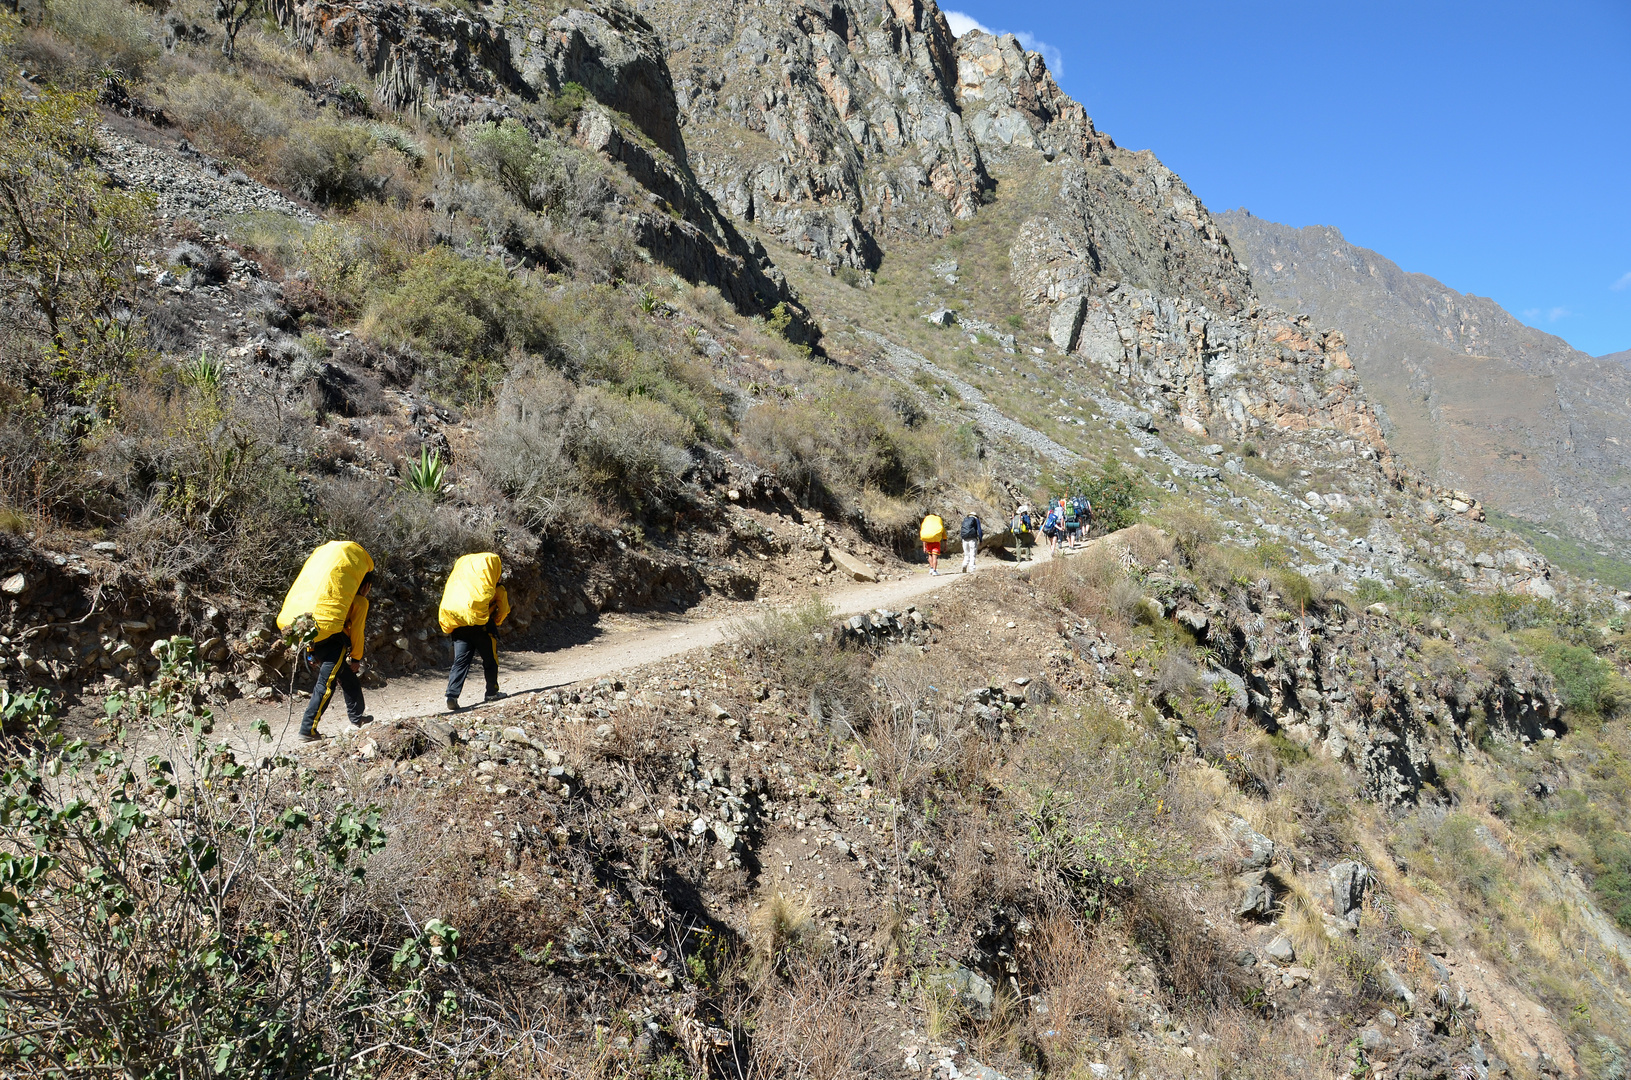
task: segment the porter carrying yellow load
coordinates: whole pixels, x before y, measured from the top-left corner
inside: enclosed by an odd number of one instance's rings
[[[300,739],[308,742],[322,739],[316,728],[338,684],[344,695],[349,721],[358,727],[373,720],[364,713],[365,703],[358,675],[365,644],[365,626],[374,571],[374,561],[360,545],[347,541],[332,541],[317,548],[308,558],[288,594],[276,623],[284,631],[303,615],[310,615],[317,626],[316,637],[306,652],[307,664],[317,668],[317,679],[301,724]]]
[[[496,652],[496,631],[510,612],[507,590],[501,585],[502,565],[500,557],[492,552],[466,555],[457,560],[449,576],[439,610],[439,626],[453,640],[454,654],[446,691],[446,704],[449,711],[457,711],[462,689],[474,656],[479,655],[483,662],[486,687],[484,701],[494,701],[507,696],[499,691]]]

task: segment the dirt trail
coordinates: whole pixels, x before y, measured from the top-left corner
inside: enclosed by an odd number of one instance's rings
[[[628,670],[724,641],[732,623],[762,615],[771,605],[744,604],[736,615],[695,621],[682,616],[606,615],[600,621],[601,634],[591,642],[546,652],[501,650],[499,657],[501,687],[513,697]],[[216,731],[227,742],[253,758],[299,750],[298,725],[307,696],[298,692],[291,704],[229,707]],[[838,617],[879,609],[899,609],[927,594],[968,581],[980,573],[998,572],[1009,564],[997,564],[971,575],[948,572],[932,577],[925,572],[904,580],[844,586],[823,595]],[[379,722],[442,713],[447,673],[433,671],[391,679],[385,688],[366,691],[368,711]],[[320,727],[324,732],[343,738],[352,733],[367,734],[369,727],[354,729],[346,722],[343,703],[336,694]],[[269,744],[253,736],[254,724],[257,719],[267,720],[275,739]],[[465,686],[465,701],[481,691],[482,677],[478,666]]]

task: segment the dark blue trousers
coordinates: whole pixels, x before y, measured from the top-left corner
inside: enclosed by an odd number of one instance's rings
[[[452,640],[454,654],[445,696],[456,701],[461,694],[466,679],[475,657],[480,656],[483,665],[487,695],[498,692],[498,668],[496,656],[496,637],[490,624],[485,626],[458,628],[449,635]]]

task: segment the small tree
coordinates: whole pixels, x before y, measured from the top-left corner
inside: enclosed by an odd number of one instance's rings
[[[1092,504],[1094,527],[1106,534],[1135,524],[1139,517],[1137,504],[1141,493],[1139,481],[1114,458],[1106,455],[1100,474],[1082,473],[1071,479],[1071,494],[1083,494]]]
[[[135,244],[149,217],[150,197],[114,191],[94,165],[98,119],[91,95],[46,89],[25,95],[12,71],[0,65],[0,320],[0,355],[13,378],[51,401],[66,395],[85,405],[108,407],[119,378],[143,352],[127,314]]]
[[[217,0],[214,15],[216,20],[221,23],[224,33],[222,51],[227,58],[235,58],[235,43],[238,33],[251,17],[259,3],[259,0]]]

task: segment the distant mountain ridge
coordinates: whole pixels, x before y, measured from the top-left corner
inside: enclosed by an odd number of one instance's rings
[[[1490,299],[1462,294],[1426,275],[1407,272],[1380,254],[1348,243],[1339,230],[1328,226],[1290,227],[1235,210],[1216,216],[1236,253],[1250,265],[1256,291],[1277,305],[1307,312],[1344,333],[1365,388],[1385,409],[1390,445],[1442,484],[1472,491],[1491,506],[1556,529],[1593,546],[1631,552],[1631,365],[1631,352],[1592,358],[1559,338],[1525,325]]]

